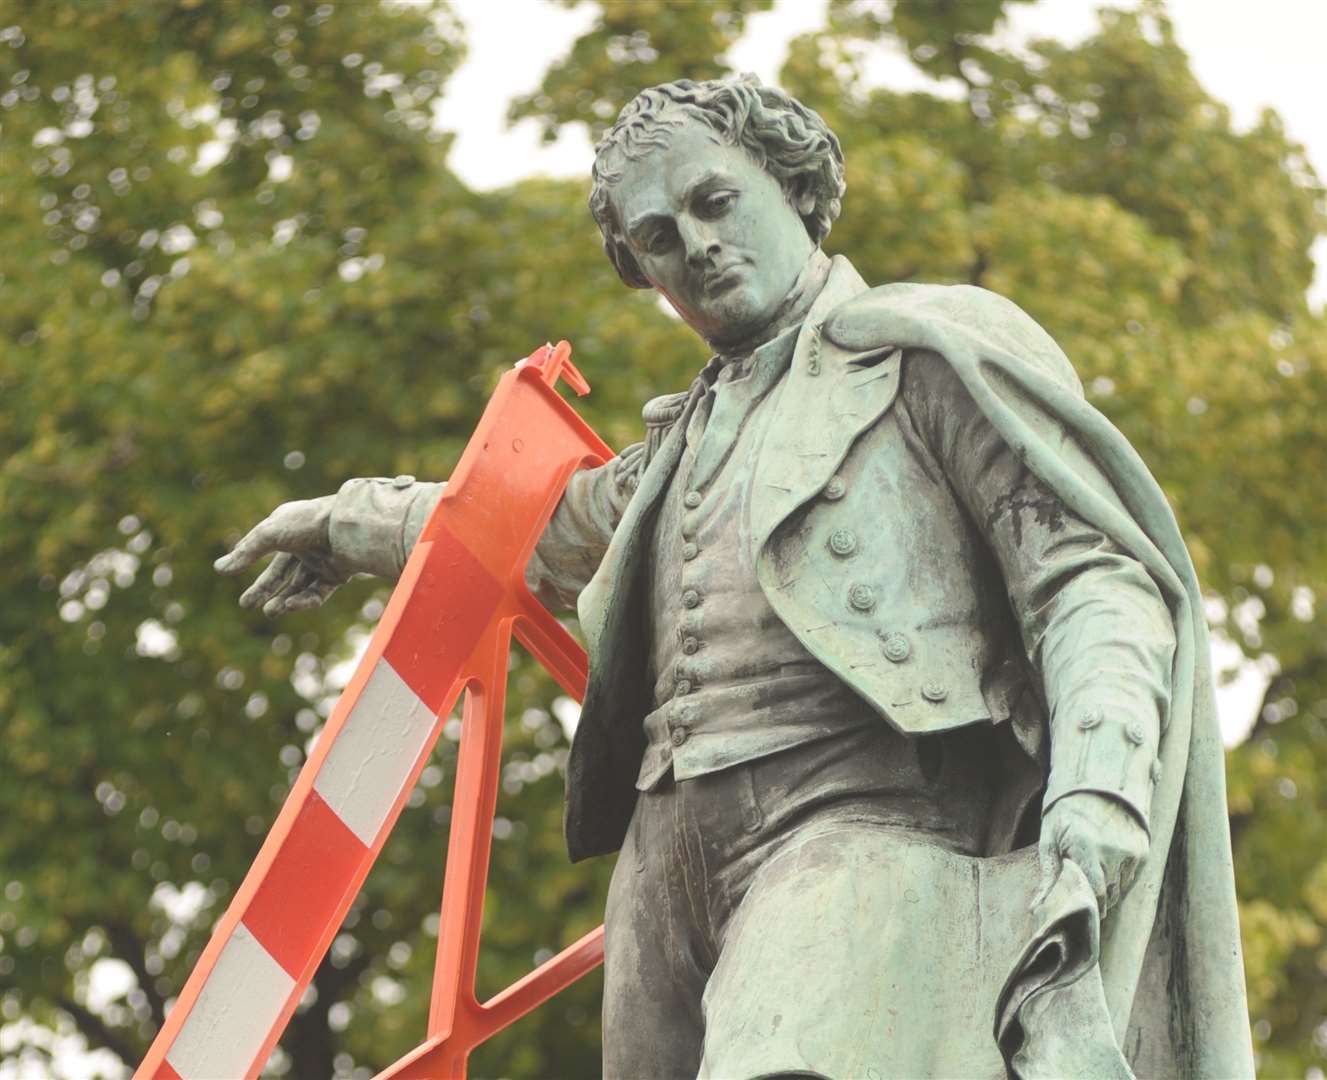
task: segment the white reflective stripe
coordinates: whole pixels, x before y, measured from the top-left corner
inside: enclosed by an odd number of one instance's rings
[[[242,923],[236,926],[165,1059],[184,1080],[237,1080],[247,1074],[296,984]]]
[[[403,787],[437,720],[434,714],[383,658],[379,660],[321,767],[313,788],[365,845],[371,847],[390,810]]]

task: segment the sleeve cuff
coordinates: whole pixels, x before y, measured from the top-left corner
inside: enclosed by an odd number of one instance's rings
[[[352,573],[368,573],[394,580],[399,576],[424,524],[446,486],[441,483],[420,483],[407,474],[393,478],[358,478],[347,481],[340,489],[333,502],[328,530],[329,544],[334,560]]]
[[[1115,799],[1132,809],[1144,827],[1148,827],[1152,793],[1161,773],[1158,759],[1159,725],[1155,716],[1150,721],[1107,716],[1101,707],[1082,711],[1064,731],[1058,726],[1052,731],[1051,769],[1048,787],[1043,799],[1043,813],[1064,796],[1078,792],[1091,792]]]

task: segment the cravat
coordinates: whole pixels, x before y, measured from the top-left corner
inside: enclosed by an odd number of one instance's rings
[[[693,489],[702,489],[712,480],[729,456],[742,426],[757,406],[773,388],[790,364],[799,328],[794,325],[747,357],[729,361],[720,371],[693,413],[687,431],[687,442],[692,447],[694,455],[688,486]]]

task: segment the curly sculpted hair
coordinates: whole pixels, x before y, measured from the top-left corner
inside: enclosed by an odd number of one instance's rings
[[[738,145],[779,182],[794,207],[809,193],[814,200],[811,210],[800,215],[810,237],[819,246],[839,214],[845,186],[843,154],[838,140],[819,115],[780,89],[762,85],[753,74],[731,80],[681,80],[645,89],[623,108],[617,120],[596,147],[589,206],[602,234],[606,253],[622,280],[634,289],[651,287],[629,248],[610,198],[610,188],[621,178],[624,162],[641,159],[655,149],[666,146],[670,132],[692,118],[706,124],[730,145]]]

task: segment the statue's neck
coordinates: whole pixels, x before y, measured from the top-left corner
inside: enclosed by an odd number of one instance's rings
[[[793,285],[771,317],[758,331],[739,341],[708,342],[724,360],[748,355],[789,328],[802,322],[827,282],[831,265],[831,259],[817,247],[808,258]]]

